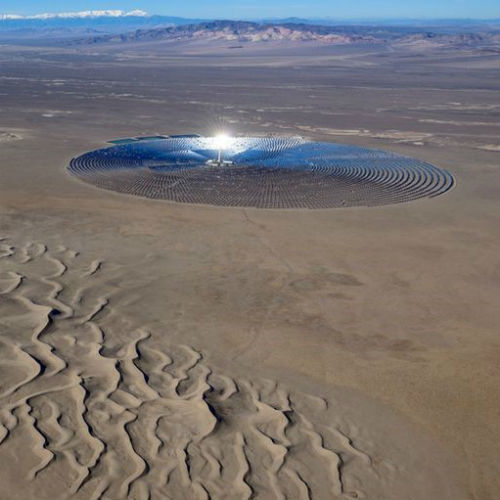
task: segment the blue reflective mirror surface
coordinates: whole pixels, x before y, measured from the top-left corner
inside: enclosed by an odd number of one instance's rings
[[[447,171],[415,159],[389,152],[348,145],[307,141],[299,137],[236,137],[224,144],[224,149],[218,149],[216,138],[193,136],[164,137],[158,136],[132,141],[87,153],[73,159],[68,168],[70,173],[84,181],[109,190],[151,198],[198,204],[268,208],[307,208],[312,209],[342,207],[387,205],[443,194],[454,185],[454,179]]]

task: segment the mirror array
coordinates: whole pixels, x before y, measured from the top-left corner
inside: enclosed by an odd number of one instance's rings
[[[104,189],[150,198],[197,204],[267,208],[302,208],[315,209],[341,207],[386,205],[433,197],[445,193],[453,186],[454,180],[450,173],[427,163],[394,153],[348,145],[307,141],[299,137],[246,137],[232,138],[222,152],[216,148],[216,138],[193,136],[157,137],[145,140],[134,140],[84,154],[72,160],[68,168],[69,172],[84,181]],[[223,161],[218,161],[219,153]]]

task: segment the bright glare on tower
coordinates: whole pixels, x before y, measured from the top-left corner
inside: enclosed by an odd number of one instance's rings
[[[223,133],[216,135],[213,140],[213,142],[215,149],[222,150],[229,148],[232,144],[233,142],[233,138],[226,133]]]
[[[234,139],[225,133],[221,133],[213,137],[213,146],[218,152],[217,161],[210,160],[206,163],[211,164],[223,165],[226,164],[233,164],[229,161],[224,161],[222,158],[222,151],[231,147],[234,143]]]

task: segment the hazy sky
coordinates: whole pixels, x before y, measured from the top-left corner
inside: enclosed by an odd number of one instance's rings
[[[362,18],[422,17],[453,18],[459,17],[482,18],[500,17],[500,0],[323,0],[162,0],[14,0],[0,0],[0,13],[34,14],[44,12],[66,12],[70,11],[116,9],[128,10],[141,9],[150,13],[172,15],[195,18],[200,17],[235,18],[288,17],[292,16],[307,17]]]

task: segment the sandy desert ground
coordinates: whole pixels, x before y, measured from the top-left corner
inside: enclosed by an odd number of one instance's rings
[[[66,48],[0,47],[0,485],[0,499],[97,498],[121,499],[328,498],[494,499],[499,496],[499,185],[500,119],[498,53],[394,51],[368,46],[267,45],[242,50],[200,45],[148,44],[140,46]],[[445,196],[385,207],[320,210],[268,210],[199,206],[141,199],[93,188],[66,174],[70,159],[118,137],[194,132],[208,135],[221,127],[243,134],[279,133],[385,149],[416,157],[451,171],[458,184]]]

